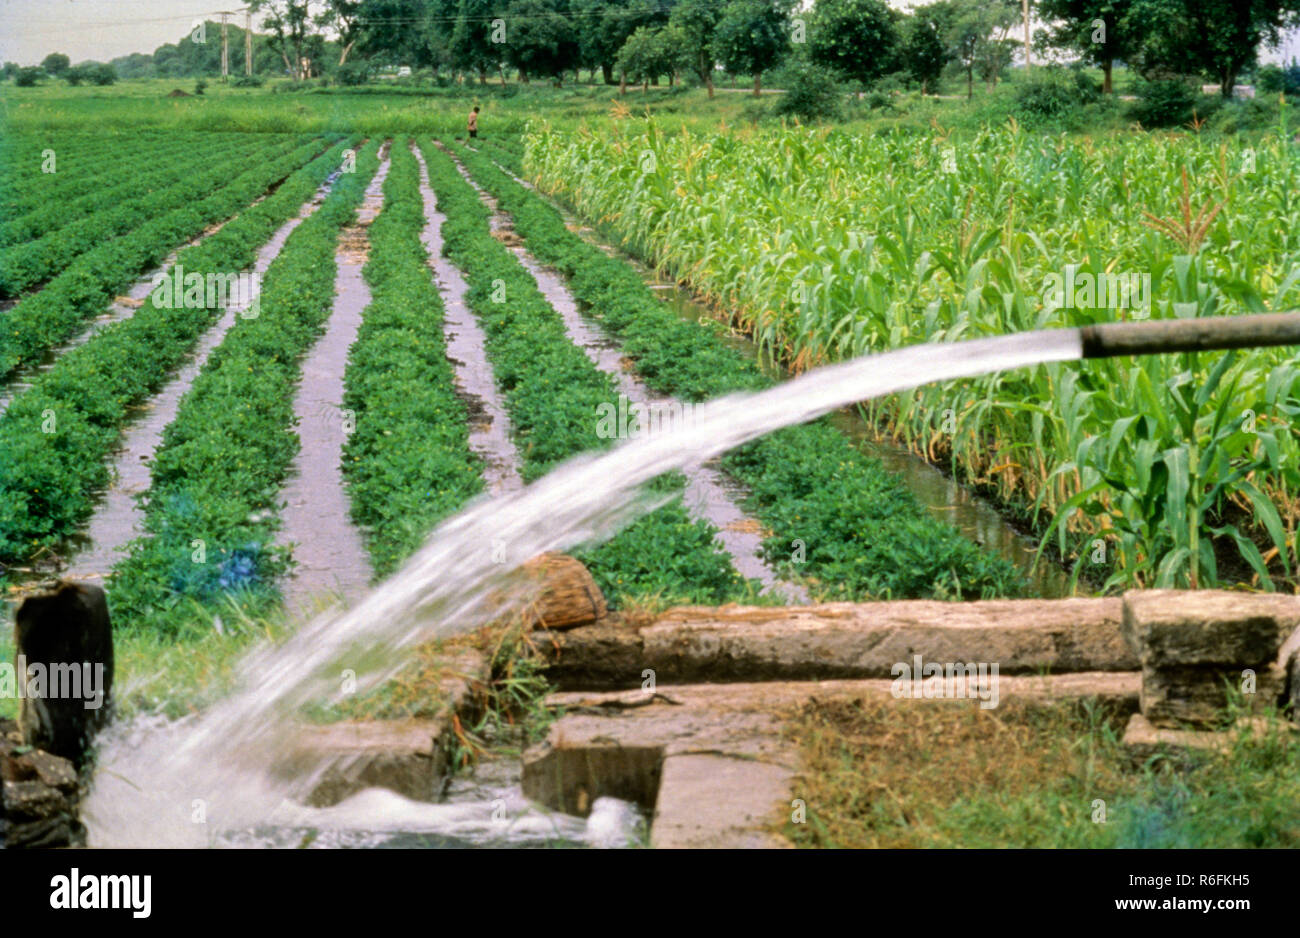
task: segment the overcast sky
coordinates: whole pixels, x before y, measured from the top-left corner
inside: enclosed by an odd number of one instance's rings
[[[150,53],[163,43],[174,42],[187,33],[195,20],[206,16],[216,22],[218,10],[241,10],[242,4],[235,0],[223,4],[222,0],[0,0],[0,60],[36,65],[48,53],[56,51],[68,54],[74,63],[90,59],[103,61],[134,52]],[[1266,53],[1265,59],[1287,61],[1300,55],[1300,34],[1291,34],[1280,54]],[[904,9],[915,4],[906,0],[891,0],[891,4]],[[242,25],[242,14],[230,20]]]

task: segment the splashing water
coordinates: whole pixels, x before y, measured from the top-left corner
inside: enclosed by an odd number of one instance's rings
[[[216,842],[219,832],[246,830],[294,816],[294,799],[310,788],[311,779],[284,780],[271,770],[293,741],[299,707],[336,698],[345,668],[355,672],[361,691],[395,674],[404,662],[403,652],[419,643],[476,629],[519,602],[523,585],[517,567],[537,554],[607,537],[656,503],[642,496],[640,486],[658,475],[718,455],[784,426],[802,423],[849,404],[933,382],[1083,357],[1080,331],[1063,328],[962,342],[915,346],[825,367],[762,392],[727,396],[694,408],[693,419],[669,433],[634,439],[604,454],[578,457],[522,490],[474,503],[439,526],[402,569],[346,611],[328,611],[309,621],[282,644],[253,649],[241,664],[239,688],[205,712],[177,721],[112,726],[100,739],[99,770],[83,812],[91,846],[201,846]]]

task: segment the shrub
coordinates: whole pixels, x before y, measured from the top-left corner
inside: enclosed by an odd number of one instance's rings
[[[98,64],[90,68],[89,76],[91,81],[98,86],[107,86],[115,83],[117,77],[115,69],[110,64]]]
[[[243,75],[234,79],[231,83],[233,87],[242,88],[250,87],[255,88],[261,87],[265,82],[261,77],[254,75]]]
[[[887,92],[879,90],[873,90],[867,94],[866,101],[867,107],[872,110],[894,110],[893,103],[893,95]]]
[[[800,62],[787,67],[786,91],[775,107],[775,114],[782,116],[793,116],[805,121],[832,120],[839,116],[844,96],[842,88],[830,72],[809,62]]]
[[[1197,108],[1198,94],[1187,82],[1179,80],[1160,80],[1142,83],[1138,88],[1139,100],[1129,108],[1129,117],[1148,127],[1168,127],[1184,125],[1191,121]]]
[[[362,85],[369,79],[369,65],[362,61],[349,61],[338,68],[337,75],[339,84],[351,87]]]
[[[1257,90],[1261,93],[1270,95],[1280,93],[1284,93],[1288,95],[1300,95],[1300,64],[1292,64],[1284,68],[1275,64],[1266,64],[1259,69],[1256,78]]]
[[[44,77],[43,71],[36,67],[25,67],[18,70],[14,79],[16,86],[23,87],[30,87],[35,86],[40,78]]]
[[[1100,97],[1100,88],[1086,74],[1077,70],[1051,69],[1040,71],[1017,90],[1014,109],[1017,116],[1028,121],[1056,121],[1076,119],[1083,107],[1095,103]]]
[[[194,89],[194,95],[203,95],[208,87],[206,80],[200,78],[196,82]]]
[[[1249,99],[1228,101],[1216,109],[1213,117],[1209,124],[1210,129],[1218,133],[1233,134],[1255,130],[1261,130],[1272,126],[1276,123],[1278,116],[1278,103],[1267,96],[1263,99]]]

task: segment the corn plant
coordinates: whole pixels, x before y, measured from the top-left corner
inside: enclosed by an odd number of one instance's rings
[[[1300,177],[1285,134],[1254,143],[1213,144],[1193,133],[1095,140],[1031,134],[1011,124],[961,138],[940,128],[862,136],[835,129],[779,128],[742,134],[663,133],[651,123],[619,122],[600,135],[534,126],[526,137],[524,170],[539,186],[620,235],[626,248],[696,288],[794,371],[891,347],[1133,318],[1186,318],[1294,308],[1300,304]],[[1112,587],[1141,583],[1294,585],[1298,433],[1293,419],[1300,389],[1289,351],[1265,349],[1228,357],[1087,362],[936,384],[867,405],[879,432],[986,488],[1068,552],[1082,556],[1098,538],[1114,544],[1104,578]],[[1145,480],[1173,484],[1156,495],[1135,489]]]

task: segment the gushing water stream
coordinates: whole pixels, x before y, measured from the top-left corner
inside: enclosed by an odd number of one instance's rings
[[[849,404],[934,382],[1082,357],[1081,333],[1069,328],[969,341],[915,346],[822,368],[762,392],[727,396],[696,407],[693,419],[674,432],[632,439],[607,453],[576,458],[521,490],[477,501],[439,526],[402,569],[346,611],[328,611],[309,621],[280,645],[255,648],[241,664],[239,687],[209,710],[175,723],[119,725],[101,736],[99,770],[82,814],[93,846],[200,846],[215,842],[219,834],[287,822],[300,810],[292,802],[311,786],[312,779],[283,780],[272,770],[291,742],[301,706],[334,700],[345,670],[354,671],[362,691],[397,672],[412,645],[475,629],[521,600],[524,584],[516,568],[535,555],[608,536],[656,504],[641,494],[640,486],[657,476],[718,455],[781,427],[804,422]],[[500,563],[499,544],[507,545],[507,562]],[[194,823],[200,805],[205,823]]]

